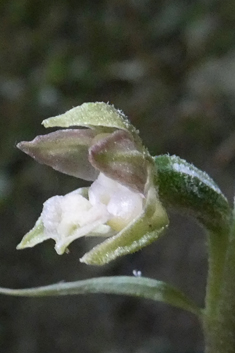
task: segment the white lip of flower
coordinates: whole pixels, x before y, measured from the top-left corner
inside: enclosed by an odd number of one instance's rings
[[[110,236],[115,234],[124,228],[140,215],[143,211],[143,204],[144,196],[140,193],[131,190],[116,181],[113,180],[100,173],[97,179],[93,182],[88,191],[88,199],[81,195],[81,188],[64,196],[54,196],[45,202],[41,216],[41,218],[44,228],[44,234],[46,239],[52,238],[56,242],[55,249],[58,254],[63,254],[69,244],[76,239],[85,236]]]

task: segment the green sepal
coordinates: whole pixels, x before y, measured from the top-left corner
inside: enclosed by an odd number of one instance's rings
[[[103,102],[97,102],[95,103],[84,103],[81,105],[73,108],[63,114],[53,117],[44,120],[42,123],[46,128],[51,127],[61,127],[80,126],[96,128],[96,127],[111,128],[120,129],[132,132],[136,130],[129,122],[123,112],[114,108],[114,106],[107,104]]]
[[[114,277],[105,277],[95,278],[72,282],[64,283],[64,282],[46,286],[26,289],[14,289],[0,288],[0,294],[29,297],[36,297],[55,296],[84,294],[95,293],[105,293],[140,297],[157,301],[163,302],[188,311],[200,317],[201,315],[201,310],[195,303],[179,290],[168,284],[163,282],[148,278],[141,277],[119,276]]]
[[[44,226],[41,217],[39,217],[34,227],[26,234],[25,235],[21,241],[17,246],[17,250],[19,250],[30,247],[33,247],[38,244],[48,239],[44,232]]]
[[[231,217],[231,209],[228,201],[214,181],[204,172],[203,172],[191,164],[176,156],[161,155],[154,158],[156,167],[155,184],[158,188],[159,192],[159,196],[164,206],[182,210],[196,218],[201,224],[211,231],[218,232],[223,229],[228,229]]]

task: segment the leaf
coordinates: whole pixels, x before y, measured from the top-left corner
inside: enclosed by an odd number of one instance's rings
[[[204,172],[182,159],[176,156],[163,155],[155,157],[155,163],[157,171],[155,178],[155,184],[159,189],[159,196],[164,206],[168,206],[181,209],[182,210],[196,218],[201,224],[205,226],[208,230],[218,232],[223,229],[228,229],[230,223],[231,211],[228,201],[214,181]]]
[[[193,301],[188,298],[179,290],[161,281],[154,280],[149,278],[124,276],[119,276],[115,277],[103,277],[65,283],[64,282],[56,284],[41,287],[26,289],[14,289],[0,288],[0,294],[11,295],[16,296],[37,297],[71,295],[95,293],[105,293],[140,297],[156,301],[160,301],[188,311],[200,317],[201,315],[201,310]]]

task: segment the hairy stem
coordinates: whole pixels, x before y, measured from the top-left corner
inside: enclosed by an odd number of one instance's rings
[[[224,269],[226,254],[228,243],[228,228],[223,231],[215,232],[210,232],[208,238],[209,266],[208,273],[206,294],[205,305],[206,305],[205,310],[205,314],[212,319],[217,315],[218,305],[218,301],[220,297],[221,289],[221,284],[223,279],[224,273]]]
[[[212,299],[209,295],[207,298],[208,303],[205,314],[204,324],[206,347],[206,353],[235,353],[235,222],[231,228],[230,237],[227,249],[227,251],[220,284],[221,289],[220,294],[216,301],[213,304],[213,291],[211,290]],[[211,301],[213,305],[211,307]]]

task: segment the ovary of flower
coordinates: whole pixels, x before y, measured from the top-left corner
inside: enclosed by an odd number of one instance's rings
[[[131,190],[117,182],[107,177],[101,173],[89,189],[88,194],[88,199],[82,196],[79,189],[64,196],[54,196],[45,202],[41,216],[44,227],[45,237],[54,239],[56,243],[55,248],[58,254],[62,254],[70,243],[77,238],[88,235],[108,236],[112,235],[121,230],[125,227],[143,212],[143,195],[137,192]]]

